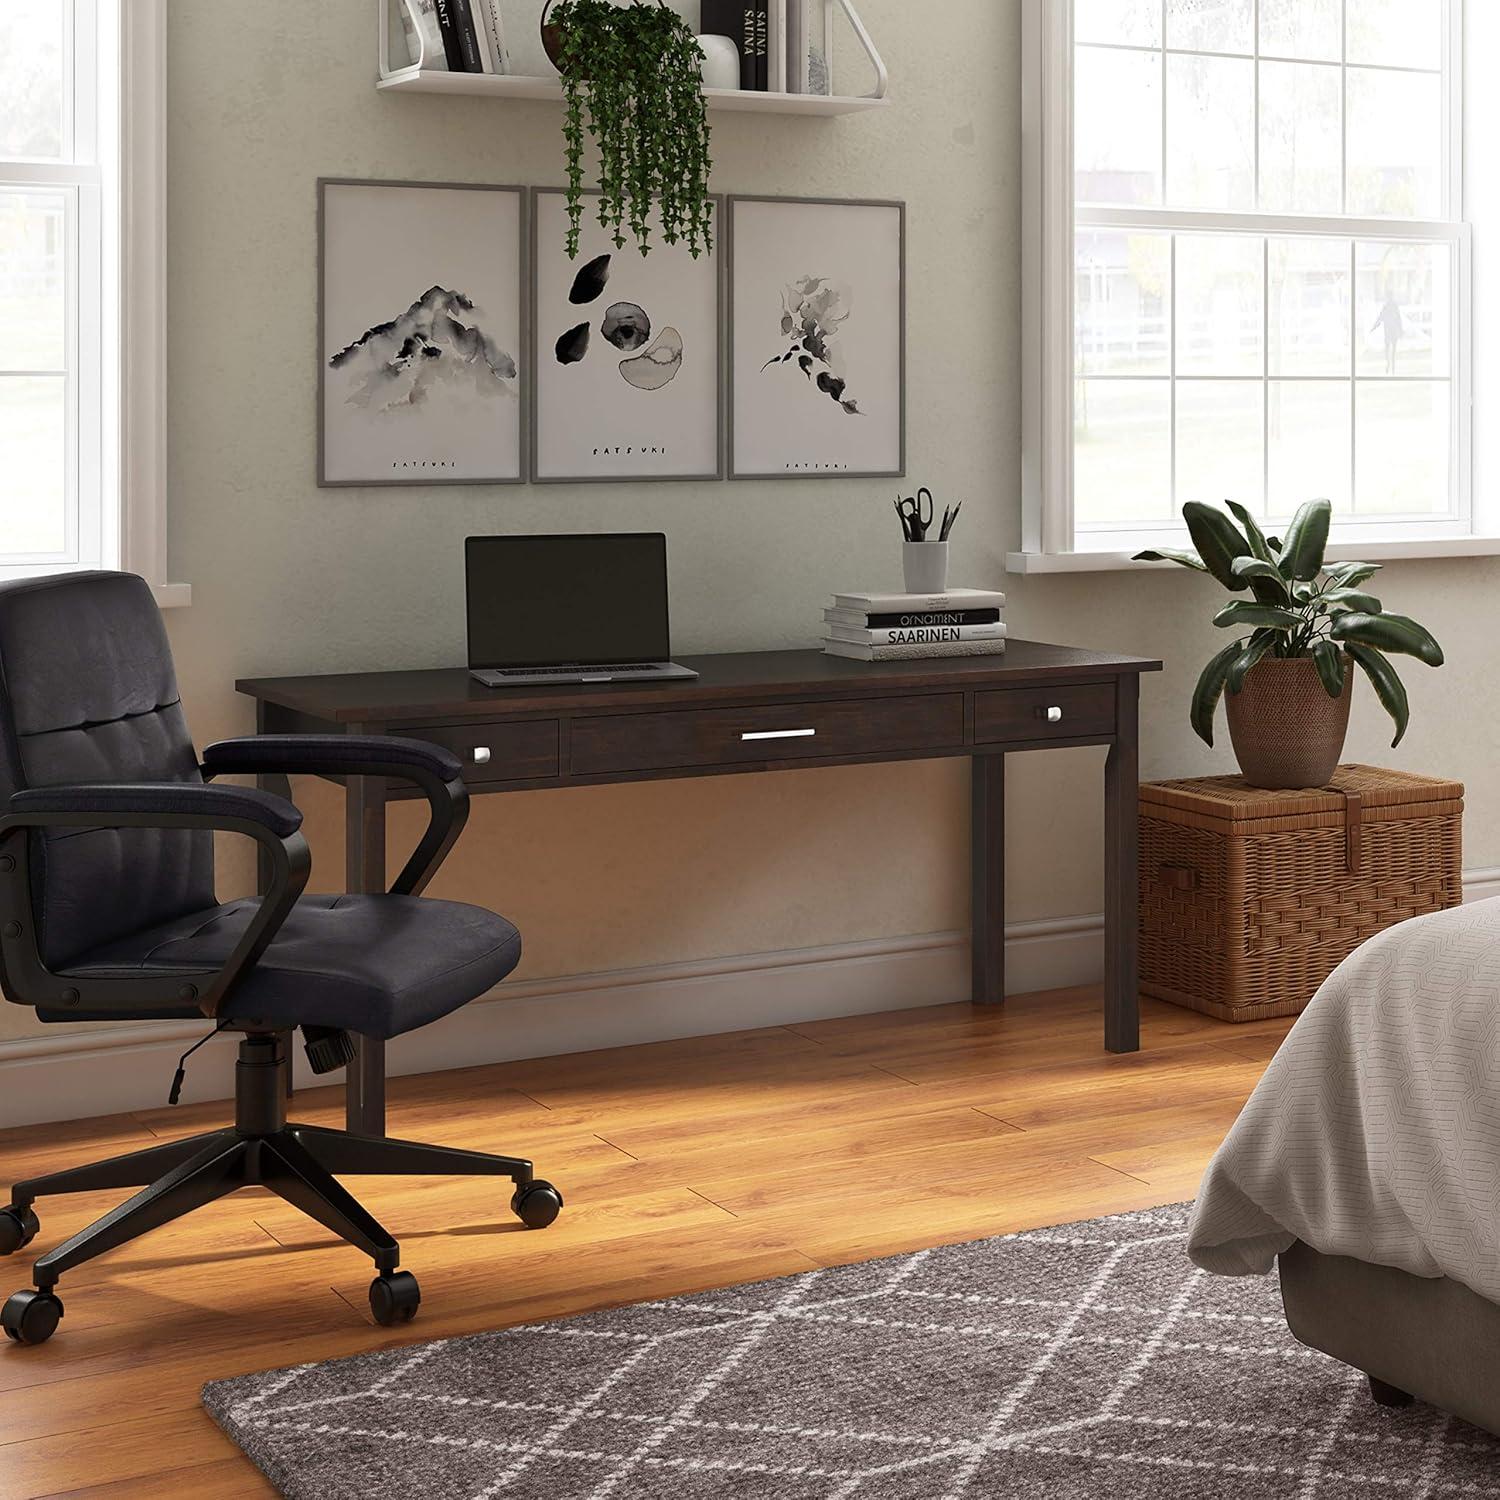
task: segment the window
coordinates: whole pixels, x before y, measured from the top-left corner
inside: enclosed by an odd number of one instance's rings
[[[162,144],[165,21],[161,0],[0,0],[0,447],[6,469],[0,487],[0,580],[82,567],[128,567],[147,576],[164,602],[186,602],[182,587],[166,587],[161,454],[163,437]]]
[[[1184,501],[1238,499],[1274,532],[1308,497],[1333,501],[1337,542],[1373,546],[1474,538],[1469,442],[1470,229],[1462,214],[1461,0],[1029,0],[1027,256],[1027,552],[1117,555],[1180,534]]]

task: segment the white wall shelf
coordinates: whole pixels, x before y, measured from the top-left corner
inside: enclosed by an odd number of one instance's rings
[[[558,79],[513,75],[458,73],[441,70],[410,68],[396,70],[377,81],[377,89],[393,92],[483,96],[506,99],[561,101],[564,95]],[[715,110],[823,116],[835,116],[883,107],[891,101],[886,97],[806,95],[739,90],[704,89],[708,108]]]
[[[379,0],[379,90],[406,93],[479,96],[506,99],[561,102],[564,96],[558,77],[479,73],[463,73],[424,67],[425,55],[420,55],[408,65],[397,65],[393,55],[398,49],[404,61],[407,49],[400,45],[398,21],[400,0]],[[707,88],[703,91],[709,110],[818,116],[835,116],[879,108],[887,104],[888,71],[852,0],[835,0],[875,72],[875,88],[866,96],[838,96]],[[833,11],[828,9],[826,46],[831,56],[833,37]]]

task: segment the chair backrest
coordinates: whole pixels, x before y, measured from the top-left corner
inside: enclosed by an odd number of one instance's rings
[[[62,784],[199,781],[198,761],[181,706],[170,650],[159,610],[145,581],[129,573],[83,572],[0,585],[0,810],[16,790]],[[41,953],[54,969],[95,946],[213,904],[213,833],[193,830],[64,830],[32,836]]]

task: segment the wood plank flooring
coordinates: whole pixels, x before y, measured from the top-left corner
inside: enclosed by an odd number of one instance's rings
[[[377,1328],[367,1314],[367,1262],[261,1189],[243,1192],[65,1277],[66,1321],[47,1346],[0,1348],[0,1500],[62,1495],[117,1500],[235,1500],[272,1491],[199,1407],[205,1380],[642,1300],[1191,1198],[1207,1160],[1292,1023],[1280,1020],[1236,1027],[1146,1001],[1141,1053],[1115,1057],[1102,1052],[1100,992],[1091,988],[1013,998],[1003,1009],[926,1008],[393,1080],[391,1134],[531,1156],[568,1197],[564,1216],[547,1232],[524,1232],[507,1213],[508,1183],[365,1179],[356,1184],[366,1204],[403,1241],[404,1263],[421,1277],[424,1303],[417,1321],[399,1333]],[[0,1133],[0,1183],[225,1123],[231,1107],[219,1103]],[[119,1194],[42,1201],[40,1251],[101,1214]],[[338,1089],[299,1094],[292,1115],[314,1123],[342,1124]],[[27,1285],[31,1250],[0,1264],[0,1294]]]

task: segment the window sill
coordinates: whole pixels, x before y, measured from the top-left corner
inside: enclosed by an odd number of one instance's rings
[[[1472,535],[1422,539],[1346,541],[1330,542],[1326,555],[1330,561],[1359,560],[1373,561],[1500,555],[1500,536],[1477,536]],[[1130,552],[1099,551],[1049,554],[1030,552],[1009,552],[1006,557],[1006,572],[1019,575],[1120,571],[1148,568],[1174,568],[1180,565],[1170,562],[1134,562]]]

